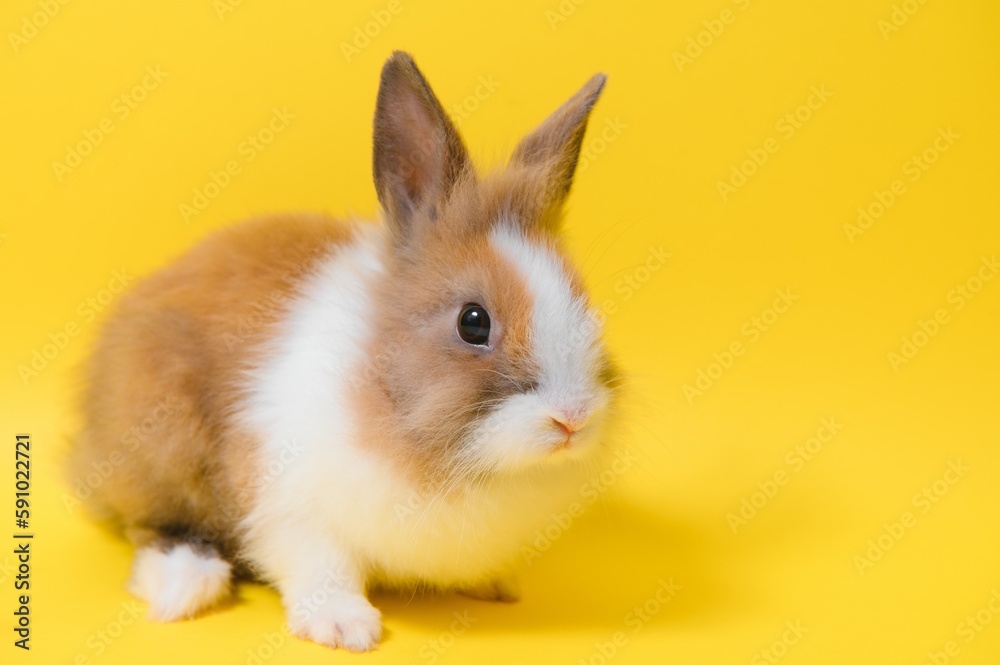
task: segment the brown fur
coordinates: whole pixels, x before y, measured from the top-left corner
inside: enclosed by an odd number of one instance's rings
[[[94,491],[95,509],[122,522],[136,542],[151,538],[147,531],[212,540],[225,552],[235,552],[235,524],[248,507],[254,473],[253,442],[227,420],[238,397],[238,374],[252,365],[303,274],[333,247],[352,238],[350,226],[315,216],[280,216],[246,223],[217,233],[172,264],[137,285],[109,317],[89,364],[83,401],[85,425],[76,444],[71,471],[75,483],[106,461],[115,468]]]

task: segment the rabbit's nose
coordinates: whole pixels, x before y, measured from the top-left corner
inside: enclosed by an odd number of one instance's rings
[[[558,428],[570,436],[582,429],[590,419],[591,414],[590,410],[577,408],[579,409],[560,409],[550,416],[552,423]]]

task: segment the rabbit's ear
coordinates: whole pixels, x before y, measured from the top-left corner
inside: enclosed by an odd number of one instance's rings
[[[432,219],[458,179],[471,165],[467,151],[457,131],[411,57],[404,52],[396,51],[383,66],[374,123],[373,174],[379,201],[386,212],[389,225],[399,240],[412,234],[414,219],[422,212],[427,219]]]
[[[520,142],[511,158],[511,165],[525,166],[540,174],[537,182],[540,192],[542,208],[548,212],[557,211],[570,191],[589,115],[605,84],[607,77],[603,74],[596,74],[581,89],[551,115],[537,128]]]

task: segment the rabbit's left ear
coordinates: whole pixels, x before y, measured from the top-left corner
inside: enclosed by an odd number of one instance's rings
[[[470,158],[460,136],[425,79],[407,53],[396,51],[383,66],[374,122],[373,172],[375,185],[380,203],[386,211],[388,224],[400,241],[413,234],[413,226],[422,217],[433,219],[435,209],[441,205],[462,173],[471,168]]]
[[[511,158],[511,165],[522,165],[537,168],[541,175],[536,185],[542,189],[540,194],[543,209],[549,212],[557,210],[562,204],[570,190],[590,113],[601,93],[606,81],[605,74],[596,74],[581,89],[551,115],[536,129],[521,141]]]

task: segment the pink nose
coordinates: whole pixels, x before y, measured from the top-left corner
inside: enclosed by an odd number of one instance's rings
[[[567,423],[562,420],[555,417],[551,417],[551,420],[555,427],[562,430],[568,437],[578,430],[572,425]]]
[[[564,432],[569,437],[584,427],[589,419],[590,413],[584,410],[573,410],[559,409],[556,414],[550,416],[553,425]]]

